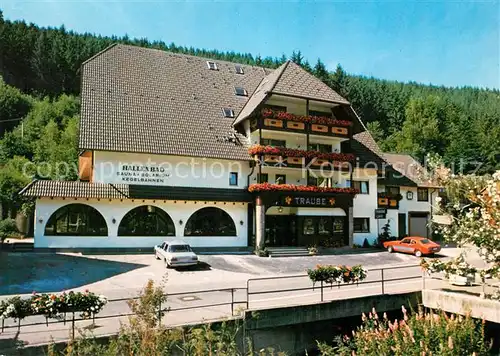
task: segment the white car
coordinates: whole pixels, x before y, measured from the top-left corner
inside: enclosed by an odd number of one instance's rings
[[[192,266],[197,265],[199,261],[197,256],[192,250],[190,246],[186,243],[181,241],[177,241],[169,242],[165,241],[160,245],[155,245],[154,250],[156,259],[164,261],[167,268],[175,267]]]

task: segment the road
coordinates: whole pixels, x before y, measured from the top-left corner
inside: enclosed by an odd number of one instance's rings
[[[312,284],[306,274],[301,275],[258,278],[250,278],[243,284],[233,285],[230,289],[216,288],[208,293],[193,288],[169,295],[167,303],[165,307],[169,309],[162,320],[164,325],[171,326],[183,325],[227,318],[236,317],[242,309],[256,310],[277,307],[321,303],[321,293],[318,283],[313,290]],[[374,268],[369,269],[367,279],[358,285],[324,286],[323,291],[323,302],[341,299],[355,298],[373,295],[401,293],[422,290],[422,272],[418,266],[411,267],[383,269],[384,284],[382,289],[382,270]],[[45,317],[37,316],[24,319],[22,324],[35,323],[41,323],[41,325],[22,327],[17,340],[34,345],[45,343],[51,340],[58,341],[67,340],[70,334],[71,322],[65,323],[55,323],[45,326]],[[113,315],[130,313],[126,300],[109,302],[99,314],[92,332],[96,335],[104,335],[111,334],[117,331],[121,323],[127,324],[128,317],[106,318]],[[0,342],[16,338],[17,328],[7,328],[0,336]],[[92,325],[92,321],[76,321],[77,329],[85,330]],[[5,320],[5,326],[17,326],[12,320]],[[66,317],[71,320],[71,314]]]

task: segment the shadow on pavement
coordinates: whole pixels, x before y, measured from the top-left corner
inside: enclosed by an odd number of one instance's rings
[[[0,291],[0,295],[19,294],[26,294],[34,291],[42,293],[65,290],[75,288],[92,283],[140,268],[147,266],[142,264],[121,262],[67,255],[57,254],[17,253],[0,253]]]
[[[208,263],[200,261],[197,265],[193,266],[180,267],[176,267],[175,270],[179,272],[192,271],[209,271],[211,270],[211,266]]]

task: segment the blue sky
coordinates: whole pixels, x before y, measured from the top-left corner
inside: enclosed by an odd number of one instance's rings
[[[315,63],[318,57],[332,70],[339,62],[347,72],[403,81],[412,81],[450,86],[467,85],[500,89],[500,0],[490,1],[347,1],[343,2],[333,1],[312,2],[308,1],[227,1],[217,2],[199,1],[195,2],[151,1],[138,2],[126,1],[23,1],[3,0],[0,6],[7,20],[23,19],[44,26],[59,26],[63,24],[69,29],[79,32],[90,32],[105,35],[128,35],[132,37],[141,37],[195,47],[234,51],[273,56],[290,55],[293,50],[300,50],[310,62]]]

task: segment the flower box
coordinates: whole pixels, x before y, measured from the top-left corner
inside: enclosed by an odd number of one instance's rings
[[[329,164],[330,162],[328,160],[324,159],[314,159],[311,163],[312,166],[321,166],[325,164]]]
[[[450,274],[449,277],[449,281],[452,285],[463,286],[468,286],[472,285],[475,280],[475,276],[471,274],[469,274],[466,276],[462,276],[455,274]]]
[[[283,126],[283,120],[274,119],[270,119],[266,118],[265,120],[264,118],[264,126],[273,127],[282,128]]]
[[[301,157],[287,157],[287,163],[289,164],[293,164],[302,165],[303,163],[303,158]]]
[[[250,184],[248,188],[248,192],[259,192],[276,191],[299,192],[322,193],[328,193],[351,194],[357,194],[360,192],[357,190],[352,188],[336,187],[329,187],[307,186],[303,185],[283,184],[261,183],[254,184]]]
[[[378,198],[378,205],[382,206],[386,206],[390,203],[389,202],[388,198]]]
[[[289,121],[286,123],[286,127],[290,129],[299,130],[304,130],[305,128],[305,124],[302,122]]]
[[[324,125],[316,124],[312,124],[311,126],[311,130],[315,132],[329,133],[329,129],[328,126]]]
[[[267,162],[279,162],[280,160],[280,156],[270,155],[265,155],[264,157],[264,161]]]
[[[331,130],[332,133],[340,135],[348,135],[348,129],[344,127],[332,127]]]
[[[397,207],[398,203],[398,201],[394,199],[390,199],[389,201],[389,205],[392,207]]]

